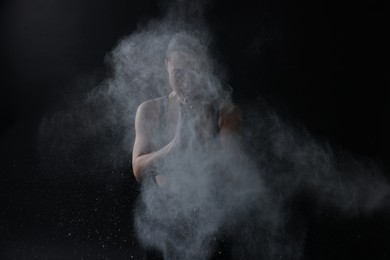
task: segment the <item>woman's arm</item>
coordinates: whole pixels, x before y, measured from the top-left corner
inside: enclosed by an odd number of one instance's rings
[[[158,173],[157,169],[160,161],[166,158],[170,154],[171,148],[171,142],[162,148],[154,152],[143,154],[138,153],[134,151],[138,151],[137,147],[140,142],[136,142],[134,147],[132,163],[133,167],[133,171],[136,179],[139,183],[144,177],[157,177]]]
[[[241,111],[237,105],[231,105],[233,106],[220,110],[220,120],[219,124],[220,128],[220,138],[224,149],[233,149],[237,148],[241,145],[240,136],[240,129],[242,120],[242,116]]]
[[[158,116],[159,102],[156,100],[151,100],[140,105],[137,111],[135,122],[135,140],[133,149],[132,160],[133,172],[136,179],[139,183],[144,177],[150,178],[154,178],[159,162],[170,153],[171,143],[156,151],[152,151],[151,139],[154,139],[158,125],[159,120]]]

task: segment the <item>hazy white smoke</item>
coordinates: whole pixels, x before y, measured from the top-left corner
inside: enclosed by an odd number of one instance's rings
[[[215,239],[226,225],[234,223],[232,220],[249,213],[254,204],[265,200],[267,195],[255,164],[248,157],[240,146],[235,144],[236,140],[231,140],[232,145],[228,148],[222,149],[218,137],[208,137],[206,142],[201,142],[197,133],[192,131],[203,115],[189,110],[185,116],[184,130],[187,134],[189,145],[173,158],[167,161],[156,170],[158,174],[164,174],[169,179],[169,187],[163,190],[150,183],[143,183],[142,191],[139,204],[135,212],[135,223],[140,240],[147,246],[155,247],[162,251],[167,259],[207,259],[212,252],[209,247],[215,243]],[[129,99],[137,105],[153,96],[144,96],[149,93],[156,93],[155,96],[167,95],[170,87],[167,85],[164,61],[167,44],[175,32],[181,29],[168,24],[154,24],[122,41],[119,46],[114,52],[114,64],[117,69],[116,79],[120,79],[126,81],[126,88],[131,88],[132,93]],[[216,102],[223,102],[225,106],[230,106],[229,89],[224,87],[212,68],[203,69],[198,76],[206,79],[206,95]],[[197,31],[201,41],[207,43],[209,35]],[[210,57],[198,57],[199,60],[208,60],[213,63]],[[259,221],[267,214],[258,214]],[[266,221],[275,221],[268,218]],[[198,50],[196,55],[201,55]],[[191,35],[195,31],[189,31]],[[262,206],[265,210],[265,202]]]
[[[140,241],[146,246],[161,250],[167,259],[208,259],[221,236],[229,235],[234,239],[233,254],[244,254],[243,259],[299,259],[302,254],[301,248],[304,244],[304,231],[293,238],[283,229],[288,215],[287,200],[302,190],[311,193],[316,200],[334,207],[344,213],[353,214],[370,211],[378,207],[389,193],[389,186],[378,170],[351,161],[341,164],[327,145],[320,144],[303,131],[298,131],[284,123],[275,115],[266,111],[259,112],[250,107],[243,110],[248,127],[243,129],[240,145],[234,140],[229,148],[222,149],[217,138],[210,138],[207,142],[199,143],[197,134],[188,135],[193,144],[173,159],[167,161],[157,170],[170,178],[170,186],[165,190],[160,190],[154,185],[144,184],[135,211],[135,224]],[[208,46],[212,37],[203,23],[187,23],[173,19],[171,10],[166,18],[157,20],[139,28],[132,34],[122,40],[107,58],[113,70],[112,76],[78,99],[71,101],[68,109],[47,116],[41,124],[41,151],[55,152],[59,158],[50,157],[59,168],[58,162],[78,165],[77,160],[88,159],[93,168],[85,171],[92,172],[102,164],[129,161],[134,137],[134,118],[137,107],[144,101],[161,96],[166,96],[171,91],[164,63],[165,55],[169,41],[175,33],[185,31],[195,35]],[[211,57],[206,57],[210,63],[210,68],[205,76],[214,96],[229,104],[229,89],[224,87],[223,70]],[[84,155],[83,148],[86,142],[101,142],[101,150]],[[189,124],[195,124],[200,115],[196,113],[189,118]],[[126,158],[118,157],[121,153]],[[101,139],[107,138],[110,142]]]

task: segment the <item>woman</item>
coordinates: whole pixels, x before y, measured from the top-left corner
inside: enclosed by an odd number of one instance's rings
[[[135,123],[136,136],[134,145],[132,162],[134,175],[138,182],[144,179],[152,179],[161,187],[166,187],[170,182],[168,178],[163,176],[163,162],[175,160],[182,152],[197,146],[208,145],[215,140],[225,147],[232,145],[232,138],[238,131],[240,120],[240,110],[230,102],[229,95],[212,75],[211,68],[206,47],[197,39],[185,33],[179,33],[174,36],[170,42],[166,54],[165,64],[172,92],[166,97],[162,97],[150,100],[141,104],[137,111]]]

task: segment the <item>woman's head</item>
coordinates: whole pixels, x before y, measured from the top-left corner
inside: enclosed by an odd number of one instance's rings
[[[206,88],[208,76],[210,72],[209,70],[210,62],[208,62],[207,48],[203,43],[196,38],[185,33],[178,33],[171,39],[166,52],[166,66],[168,73],[170,85],[173,89],[183,101],[194,101],[206,99],[208,94]]]

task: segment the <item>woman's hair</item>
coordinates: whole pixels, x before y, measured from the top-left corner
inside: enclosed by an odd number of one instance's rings
[[[166,58],[168,59],[173,52],[177,51],[184,52],[196,58],[202,65],[202,70],[205,76],[207,76],[207,90],[209,95],[209,99],[214,100],[220,103],[224,103],[230,100],[232,90],[230,86],[224,83],[222,79],[222,75],[216,73],[216,67],[218,67],[214,60],[210,56],[208,47],[205,43],[201,41],[202,38],[195,37],[194,35],[186,32],[181,32],[174,35],[171,39],[168,45],[166,52]]]
[[[166,52],[166,56],[168,59],[172,52],[179,51],[187,53],[195,57],[197,57],[201,59],[207,59],[208,53],[206,45],[203,43],[196,37],[185,32],[182,32],[175,34],[171,39],[168,45],[168,47]]]

